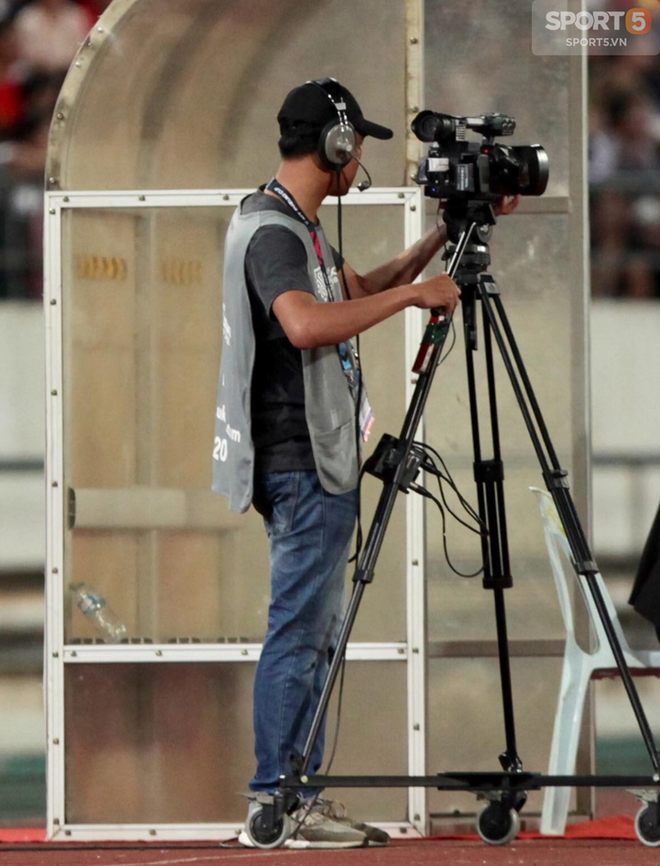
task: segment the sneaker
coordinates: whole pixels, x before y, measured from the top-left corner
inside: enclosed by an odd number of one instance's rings
[[[311,807],[306,805],[293,812],[289,819],[293,822],[292,834],[283,842],[281,847],[293,849],[302,849],[345,848],[362,847],[368,844],[367,837],[365,833],[345,823],[336,821],[324,814],[323,810],[316,804]],[[247,830],[243,829],[238,837],[238,842],[246,847],[256,847],[248,835]],[[258,804],[251,803],[248,812],[247,824]]]
[[[347,825],[361,832],[366,836],[368,844],[374,846],[384,846],[389,844],[391,840],[389,835],[386,831],[374,826],[361,822],[354,821],[346,815],[346,810],[343,804],[334,801],[318,798],[317,805],[330,820]]]

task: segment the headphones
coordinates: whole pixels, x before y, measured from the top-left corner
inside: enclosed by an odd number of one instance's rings
[[[320,88],[333,104],[337,112],[338,120],[332,120],[325,126],[320,135],[317,147],[317,151],[324,165],[332,170],[339,171],[351,161],[356,148],[356,134],[353,126],[348,120],[346,112],[346,106],[340,86],[335,78],[325,78],[306,82]]]

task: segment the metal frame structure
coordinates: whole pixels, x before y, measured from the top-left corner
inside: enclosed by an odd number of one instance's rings
[[[47,411],[46,476],[47,506],[45,677],[47,700],[47,837],[59,840],[145,840],[228,839],[237,833],[237,824],[93,825],[69,825],[66,819],[64,665],[80,664],[131,663],[155,664],[185,662],[208,663],[257,662],[261,644],[218,645],[214,644],[177,645],[167,644],[130,645],[67,645],[64,641],[64,547],[66,496],[63,438],[62,214],[69,210],[92,210],[212,207],[235,207],[250,190],[219,190],[46,193],[45,262],[44,306],[46,323]],[[407,638],[406,642],[354,643],[348,646],[348,661],[398,661],[407,663],[408,771],[412,777],[426,773],[426,647],[424,549],[424,503],[419,497],[407,497]],[[343,200],[349,206],[397,205],[403,207],[404,237],[406,247],[421,236],[424,217],[421,188],[374,188],[364,193],[352,192]],[[423,316],[419,310],[405,310],[405,403],[410,402],[416,380],[407,373],[411,369],[423,329]],[[408,796],[408,823],[382,824],[394,833],[404,832],[409,836],[427,833],[426,789],[410,788]]]
[[[47,516],[48,524],[46,582],[47,604],[46,643],[48,810],[48,837],[58,839],[222,839],[235,832],[236,825],[72,825],[66,824],[63,689],[65,664],[257,661],[259,644],[131,645],[64,645],[63,602],[65,517],[67,508],[63,461],[62,348],[62,214],[71,209],[233,207],[248,190],[148,190],[67,192],[71,185],[104,183],[102,162],[90,141],[94,171],[72,172],[77,156],[71,148],[79,113],[90,110],[89,85],[100,72],[119,26],[142,0],[115,0],[81,47],[62,90],[50,135],[46,204],[45,310],[47,349]],[[574,496],[587,525],[590,493],[588,385],[588,313],[589,293],[586,154],[586,54],[569,59],[567,144],[568,186],[564,194],[523,201],[517,214],[566,216],[572,238],[566,268],[572,283],[580,288],[570,295],[573,346],[578,363],[573,370],[571,459]],[[348,660],[406,661],[408,680],[408,762],[410,775],[424,774],[429,733],[426,724],[426,676],[428,659],[491,658],[498,652],[495,640],[428,640],[426,632],[424,502],[418,497],[407,497],[407,640],[402,643],[349,643]],[[422,108],[443,108],[426,104],[425,71],[429,49],[424,32],[427,16],[424,0],[405,0],[405,110],[409,120]],[[393,187],[350,194],[344,201],[349,205],[403,204],[406,243],[417,238],[431,213],[418,189]],[[406,310],[405,352],[406,402],[412,397],[414,380],[409,374],[421,339],[424,319],[417,310]],[[511,657],[539,658],[562,657],[564,639],[511,640]],[[408,796],[408,835],[431,831],[425,788],[412,788]],[[406,122],[405,178],[414,173],[421,146]],[[592,732],[582,738],[578,766],[584,774],[592,765]],[[577,795],[578,812],[592,812],[593,799],[590,789],[580,788]],[[568,0],[569,7],[579,11],[581,0]],[[588,634],[588,622],[579,621],[581,635]],[[98,125],[100,139],[106,131]]]

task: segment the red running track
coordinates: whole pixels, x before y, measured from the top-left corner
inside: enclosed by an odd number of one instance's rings
[[[131,843],[103,844],[87,843],[49,844],[43,843],[43,831],[17,830],[0,830],[0,866],[169,866],[296,866],[432,866],[574,866],[657,866],[660,859],[660,849],[644,847],[635,837],[632,817],[622,816],[599,821],[577,823],[568,827],[566,837],[555,839],[524,832],[511,844],[500,847],[490,846],[475,837],[442,837],[420,840],[395,840],[388,848],[295,851],[291,850],[257,851],[236,846],[222,847],[209,843],[173,844],[167,847],[153,843],[141,845]]]
[[[538,839],[518,840],[504,847],[493,847],[476,840],[429,839],[418,841],[395,842],[388,848],[295,851],[291,850],[259,851],[241,848],[231,849],[206,846],[164,848],[159,846],[137,847],[129,846],[100,848],[90,845],[68,845],[56,847],[0,845],[0,865],[5,866],[110,866],[222,866],[344,866],[479,866],[604,866],[658,866],[659,851],[631,840],[558,840]]]

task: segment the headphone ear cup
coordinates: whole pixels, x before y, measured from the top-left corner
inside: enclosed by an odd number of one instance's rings
[[[318,151],[323,163],[332,170],[341,169],[349,163],[355,150],[356,138],[353,126],[349,123],[340,123],[331,120],[322,130],[319,140]]]

